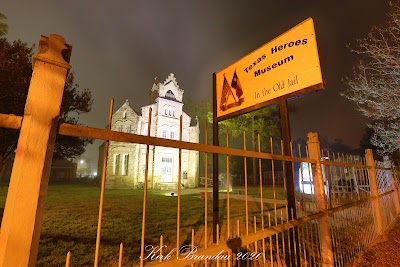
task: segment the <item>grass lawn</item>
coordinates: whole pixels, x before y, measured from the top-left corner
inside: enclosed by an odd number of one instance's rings
[[[72,254],[71,261],[71,266],[93,266],[98,215],[100,188],[86,185],[50,185],[48,190],[42,227],[37,266],[65,266],[66,253],[70,250]],[[100,266],[117,266],[120,242],[124,243],[124,265],[130,265],[138,261],[140,254],[140,245],[143,196],[143,190],[106,190],[104,205],[100,252]],[[166,196],[167,191],[148,191],[145,244],[158,245],[160,235],[164,236],[164,242],[170,250],[176,246],[176,223],[177,197]],[[191,242],[191,228],[197,233],[204,231],[204,200],[197,195],[181,195],[181,224],[180,239],[182,244]],[[237,218],[243,226],[245,209],[244,201],[239,199],[231,199],[231,211],[232,225],[236,226]],[[259,202],[249,202],[250,217],[259,216],[260,208]],[[220,204],[220,221],[224,221],[226,214],[226,199],[221,199]],[[5,197],[7,188],[2,188],[0,196],[0,207],[4,207]],[[209,229],[212,224],[212,203],[210,199],[209,204],[208,217]],[[264,188],[264,197],[271,197],[273,191],[269,188]],[[283,188],[278,189],[278,198],[283,198]],[[248,190],[256,195],[257,189]],[[265,209],[271,209],[271,205],[265,205]],[[257,217],[258,222],[262,221]]]

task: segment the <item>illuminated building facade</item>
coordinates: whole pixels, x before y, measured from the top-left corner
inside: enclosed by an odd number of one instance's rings
[[[184,90],[180,89],[172,72],[162,84],[156,78],[150,93],[151,104],[141,108],[141,115],[132,108],[127,100],[112,116],[112,130],[136,134],[148,135],[149,109],[152,108],[152,113],[150,135],[161,138],[179,140],[180,117],[182,114],[182,141],[199,143],[199,126],[197,116],[194,120],[182,110]],[[146,145],[125,143],[111,141],[109,147],[106,184],[106,188],[142,188],[145,177]],[[178,185],[179,150],[174,148],[150,146],[148,173],[148,187],[154,189],[176,189]],[[181,175],[181,187],[186,188],[196,187],[199,183],[199,151],[182,150]],[[100,160],[103,154],[103,145],[100,149]],[[102,168],[100,163],[99,174]]]

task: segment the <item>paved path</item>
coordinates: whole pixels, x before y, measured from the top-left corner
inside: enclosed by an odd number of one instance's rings
[[[201,193],[205,191],[204,188],[192,188],[188,189],[182,189],[181,191],[181,195],[193,195],[197,197],[201,197]],[[245,196],[243,191],[241,194],[233,193],[229,194],[231,199],[245,200]],[[259,202],[261,198],[253,196],[248,196],[248,201],[252,201]],[[284,205],[286,204],[286,200],[284,199],[276,199],[276,204],[279,205]],[[271,198],[265,198],[263,199],[264,203],[273,204],[274,200]],[[165,190],[159,192],[166,193],[172,193],[177,194],[177,190]],[[223,192],[222,194],[220,191],[219,195],[219,199],[226,199],[227,194]],[[210,193],[212,192],[212,188],[208,188],[208,192]]]
[[[398,217],[396,222],[392,228],[377,242],[364,251],[355,262],[352,266],[363,267],[385,267],[400,266],[400,217]]]

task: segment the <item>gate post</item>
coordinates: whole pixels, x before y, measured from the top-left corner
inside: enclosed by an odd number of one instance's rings
[[[379,194],[377,186],[376,174],[375,163],[373,156],[373,154],[372,149],[366,149],[365,152],[366,159],[366,163],[368,167],[368,173],[370,181],[370,185],[371,195],[376,198],[373,201],[374,215],[376,223],[376,227],[378,235],[382,235],[383,233],[383,229],[382,216],[380,207]]]
[[[397,174],[393,173],[397,170],[394,168],[393,168],[392,164],[388,156],[385,156],[384,159],[384,167],[387,168],[387,172],[389,176],[388,178],[388,182],[391,184],[394,191],[393,194],[393,200],[396,211],[396,215],[400,213],[400,205],[399,198],[397,180],[395,179],[395,175]]]
[[[72,47],[66,44],[63,37],[53,34],[48,37],[41,36],[37,54],[33,55],[33,71],[29,89],[13,167],[5,206],[0,235],[0,266],[4,267],[15,266],[35,266],[45,201],[46,196],[56,134],[58,119],[67,72],[71,67],[69,63]]]
[[[327,212],[327,203],[325,197],[323,175],[322,177],[321,157],[321,153],[320,144],[317,133],[307,133],[307,143],[309,154],[310,159],[316,160],[316,164],[312,164],[312,173],[314,181],[314,187],[315,195],[317,203],[317,208],[319,212],[324,212],[324,216],[320,218],[319,223],[319,228],[320,240],[322,255],[322,266],[334,266],[334,261],[329,221],[329,216]]]

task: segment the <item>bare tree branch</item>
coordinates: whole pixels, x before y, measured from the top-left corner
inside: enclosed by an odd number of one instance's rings
[[[373,28],[366,38],[358,39],[355,46],[350,48],[351,51],[359,55],[359,60],[353,70],[353,77],[344,79],[349,89],[341,95],[356,103],[358,108],[363,114],[374,122],[369,126],[374,129],[375,134],[371,141],[375,145],[380,147],[380,152],[384,154],[391,154],[400,150],[400,46],[400,8],[397,4],[392,6],[393,10],[388,15],[389,19],[386,24],[373,27]]]

